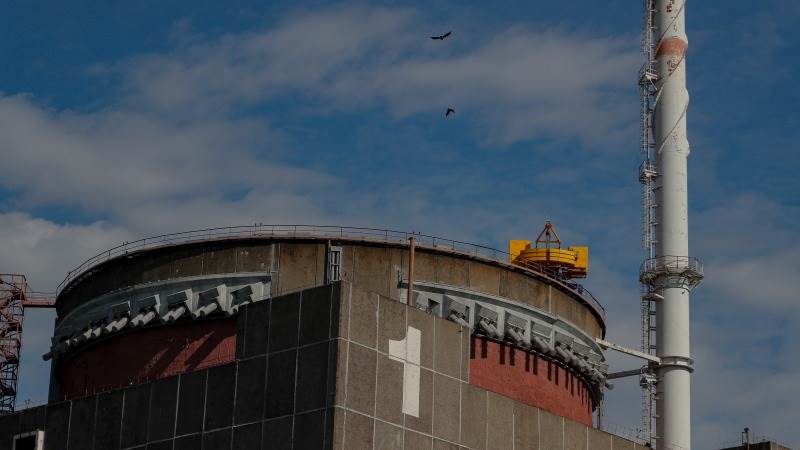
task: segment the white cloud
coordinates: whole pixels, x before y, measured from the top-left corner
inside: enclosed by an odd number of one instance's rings
[[[287,93],[298,94],[316,103],[321,111],[387,106],[399,118],[421,113],[439,115],[449,105],[476,123],[480,139],[497,144],[544,138],[579,138],[591,145],[618,139],[635,124],[635,109],[621,107],[620,98],[628,98],[631,73],[635,73],[639,58],[634,37],[623,39],[570,33],[560,29],[534,29],[518,26],[502,31],[480,30],[490,35],[477,38],[457,32],[448,40],[436,43],[428,39],[424,19],[410,10],[357,7],[349,7],[289,16],[272,29],[226,36],[218,40],[193,44],[170,53],[141,56],[118,66],[122,72],[129,95],[126,100],[137,107],[171,113],[217,113],[273,99]]]

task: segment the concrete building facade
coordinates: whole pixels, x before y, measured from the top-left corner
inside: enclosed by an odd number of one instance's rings
[[[573,449],[577,450],[638,449],[636,444],[472,383],[473,362],[481,359],[483,337],[473,335],[471,329],[399,301],[344,281],[242,304],[234,320],[235,352],[232,361],[78,398],[55,402],[0,418],[0,448],[10,448],[14,437],[42,430],[45,449],[359,449]],[[506,351],[505,364],[525,369],[525,358],[521,349],[512,359]],[[501,353],[490,350],[493,340],[486,337],[486,358],[501,358]],[[575,383],[569,388],[558,387],[580,399]],[[531,365],[523,376],[536,377]],[[560,383],[567,383],[562,367]],[[206,317],[199,322],[220,320]]]

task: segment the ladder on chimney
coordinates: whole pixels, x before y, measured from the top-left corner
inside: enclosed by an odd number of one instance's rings
[[[656,92],[657,73],[655,65],[654,18],[654,0],[643,0],[643,26],[641,44],[645,61],[639,72],[639,82],[641,107],[640,120],[640,130],[641,140],[640,149],[642,160],[639,170],[639,180],[642,186],[642,244],[645,262],[655,256],[656,235],[655,228],[657,224],[655,211],[657,207],[655,194],[658,171],[655,152],[655,145],[652,133],[652,107]],[[656,378],[650,366],[646,366],[640,378],[640,385],[642,389],[642,434],[640,438],[649,443],[654,449],[656,444]],[[656,349],[655,297],[650,285],[641,283],[641,352],[655,355]]]

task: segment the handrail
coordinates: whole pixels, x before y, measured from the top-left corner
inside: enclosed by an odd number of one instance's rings
[[[299,237],[363,239],[380,242],[405,244],[412,235],[419,246],[435,249],[444,249],[496,261],[508,261],[509,254],[504,251],[481,245],[419,233],[376,228],[302,224],[294,225],[269,225],[260,223],[255,225],[208,228],[152,236],[129,242],[124,242],[91,257],[70,271],[56,289],[56,296],[60,294],[72,281],[90,269],[113,258],[134,252],[170,245],[221,239],[269,237]],[[605,310],[598,300],[581,285],[566,278],[558,272],[540,264],[526,261],[515,265],[546,275],[558,283],[580,295],[586,302],[594,308],[604,321],[606,320]]]

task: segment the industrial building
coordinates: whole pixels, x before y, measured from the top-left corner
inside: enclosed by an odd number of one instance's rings
[[[258,448],[257,441],[272,449],[293,441],[294,448],[513,448],[512,442],[527,448],[612,448],[637,448],[635,443],[595,430],[593,420],[606,384],[607,364],[597,339],[605,337],[606,319],[602,306],[587,291],[564,275],[564,260],[548,266],[546,253],[567,257],[573,249],[547,248],[537,263],[534,246],[516,255],[444,239],[379,230],[315,227],[254,227],[173,235],[130,243],[105,253],[74,271],[61,288],[55,302],[58,315],[51,352],[45,356],[53,361],[50,404],[0,418],[0,441],[8,444],[42,430],[46,448],[201,448]]]

